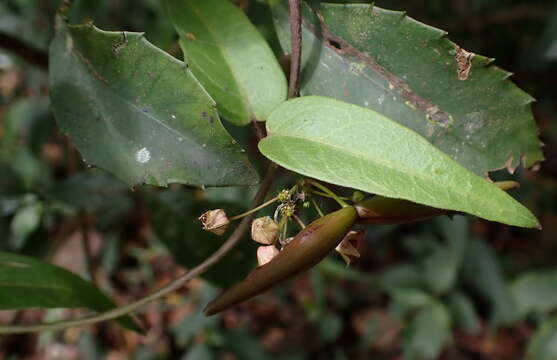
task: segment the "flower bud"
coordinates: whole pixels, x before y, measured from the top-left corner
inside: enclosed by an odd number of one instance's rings
[[[278,236],[280,230],[278,224],[272,219],[268,216],[255,219],[252,223],[251,232],[251,236],[253,240],[257,242],[265,245],[269,245],[274,244]]]
[[[262,246],[258,247],[257,252],[257,258],[259,266],[261,266],[267,263],[272,260],[275,256],[279,254],[279,250],[273,245],[269,245],[267,246]]]
[[[230,222],[226,213],[223,209],[214,209],[216,210],[211,210],[204,213],[199,218],[203,225],[203,230],[209,231],[217,235],[223,235],[227,229]]]
[[[342,257],[346,261],[347,266],[360,257],[360,253],[357,249],[357,245],[359,241],[363,240],[365,233],[363,229],[358,231],[349,231],[343,239],[335,249]]]

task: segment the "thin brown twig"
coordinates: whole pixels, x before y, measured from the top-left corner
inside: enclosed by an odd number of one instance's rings
[[[291,42],[291,61],[288,94],[288,99],[299,96],[300,80],[301,55],[302,49],[301,50],[302,43],[301,24],[300,1],[298,0],[289,0],[290,18]]]
[[[204,273],[226,255],[241,239],[250,226],[250,224],[255,215],[245,217],[223,245],[219,249],[197,266],[151,294],[132,303],[109,311],[77,319],[48,323],[29,325],[14,325],[0,326],[0,334],[9,334],[26,333],[42,331],[58,331],[73,327],[88,325],[113,319],[130,314],[147,304],[181,288],[187,282],[195,277]],[[277,167],[273,162],[269,167],[261,186],[253,201],[254,206],[260,204],[264,199],[269,191],[274,180]]]
[[[32,46],[11,35],[7,34],[3,32],[0,32],[0,48],[3,48],[16,55],[30,64],[34,65],[43,70],[48,72],[48,55],[47,53]]]

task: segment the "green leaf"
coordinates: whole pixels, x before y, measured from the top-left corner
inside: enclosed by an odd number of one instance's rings
[[[443,348],[450,339],[451,332],[450,327],[450,317],[448,311],[441,303],[435,303],[419,311],[404,333],[403,344],[404,359],[409,360],[430,360],[437,359]]]
[[[502,272],[496,255],[491,248],[486,245],[484,241],[477,240],[470,242],[463,263],[462,272],[463,278],[467,285],[475,291],[485,300],[489,303],[491,312],[491,320],[494,325],[505,324],[510,324],[517,320],[518,315],[516,306],[506,285],[504,276]]]
[[[52,107],[61,130],[69,135],[88,163],[103,168],[129,184],[143,183],[163,186],[170,182],[214,186],[255,184],[258,180],[258,176],[232,138],[220,123],[213,101],[184,64],[147,42],[141,33],[105,32],[91,25],[67,26],[61,18],[57,18],[56,35],[50,50],[50,86]]]
[[[526,360],[553,360],[557,358],[557,316],[545,322],[534,334],[529,341],[527,349]]]
[[[12,253],[0,252],[0,310],[16,310],[34,308],[80,308],[85,307],[100,312],[107,311],[115,307],[114,303],[96,287],[74,274],[64,269],[33,258]],[[130,317],[126,316],[116,319],[121,325],[131,330],[140,331],[139,327]]]
[[[422,269],[424,280],[432,292],[439,295],[447,292],[452,288],[456,280],[458,265],[458,260],[453,248],[438,246],[432,253],[423,260],[422,264]]]
[[[179,43],[184,53],[185,61],[195,75],[216,101],[220,113],[228,120],[237,125],[249,124],[253,119],[266,120],[272,110],[286,99],[287,89],[286,78],[271,49],[257,29],[242,11],[228,0],[167,0],[168,10],[180,37]]]
[[[557,308],[557,271],[553,270],[551,271],[540,271],[527,273],[522,275],[512,282],[510,286],[510,291],[517,305],[519,312],[523,317],[533,312],[543,313],[551,311]]]
[[[44,208],[44,204],[41,202],[35,202],[24,206],[19,209],[18,210],[12,220],[11,225],[11,230],[14,235],[19,238],[24,239],[28,237],[32,233],[39,227]]]
[[[222,208],[230,215],[239,213],[246,209],[240,209],[232,203],[197,201],[189,194],[180,190],[170,190],[158,193],[149,200],[148,205],[152,212],[153,230],[156,235],[170,251],[178,263],[186,268],[190,268],[199,264],[219,248],[223,243],[225,238],[203,230],[200,221],[196,219],[206,211],[211,209]],[[203,274],[204,278],[219,286],[229,286],[245,277],[256,265],[256,243],[245,238],[220,261]]]
[[[535,123],[530,108],[533,99],[508,80],[510,74],[490,64],[494,60],[478,55],[472,56],[469,77],[461,81],[457,75],[457,57],[467,64],[465,52],[447,38],[445,32],[414,20],[402,12],[386,10],[369,4],[339,4],[321,3],[318,11],[324,25],[308,6],[303,6],[303,48],[302,95],[319,95],[332,97],[374,110],[416,131],[465,167],[482,176],[489,171],[506,167],[511,172],[522,162],[529,167],[543,159]],[[288,13],[284,1],[272,0],[272,6],[278,35],[285,53],[290,53],[290,35]]]
[[[481,323],[475,308],[469,297],[462,293],[458,292],[454,292],[449,295],[447,299],[448,305],[451,313],[451,317],[456,327],[465,331],[470,334],[477,334],[481,329]]]
[[[273,112],[266,123],[269,135],[259,143],[259,150],[271,160],[290,170],[331,183],[357,189],[392,198],[399,198],[434,207],[468,213],[490,220],[523,227],[539,227],[538,221],[528,210],[510,196],[485,180],[467,170],[415,132],[371,110],[329,98],[310,96],[287,101]]]

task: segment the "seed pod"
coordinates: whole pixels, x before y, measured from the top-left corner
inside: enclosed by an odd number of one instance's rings
[[[268,216],[255,219],[252,223],[251,230],[251,236],[253,240],[259,243],[266,245],[270,245],[275,243],[278,237],[280,229],[278,224],[272,219]]]
[[[245,279],[226,290],[206,306],[204,313],[209,316],[218,313],[227,308],[248,299],[261,293],[278,283],[310,268],[324,258],[329,252],[335,248],[356,220],[357,216],[355,209],[350,206],[336,211],[316,220],[295,236],[291,243],[284,248],[281,252],[268,263],[255,269]]]
[[[359,218],[358,222],[365,224],[395,224],[406,223],[424,220],[437,216],[445,214],[450,214],[455,212],[419,204],[410,201],[399,199],[388,198],[380,196],[376,196],[360,202],[355,205]],[[518,183],[511,181],[500,181],[493,184],[503,190],[509,190],[518,186]]]
[[[216,210],[211,210],[204,213],[199,218],[203,225],[203,230],[212,232],[219,236],[224,234],[228,227],[230,222],[226,213],[223,209],[214,209]]]

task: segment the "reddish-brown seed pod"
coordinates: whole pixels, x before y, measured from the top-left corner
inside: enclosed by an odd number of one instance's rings
[[[206,315],[216,314],[229,307],[251,298],[263,292],[278,283],[308,269],[316,264],[338,245],[358,217],[354,207],[348,206],[318,219],[310,224],[303,230],[275,257],[268,263],[255,269],[245,279],[226,290],[208,304],[204,311]]]

